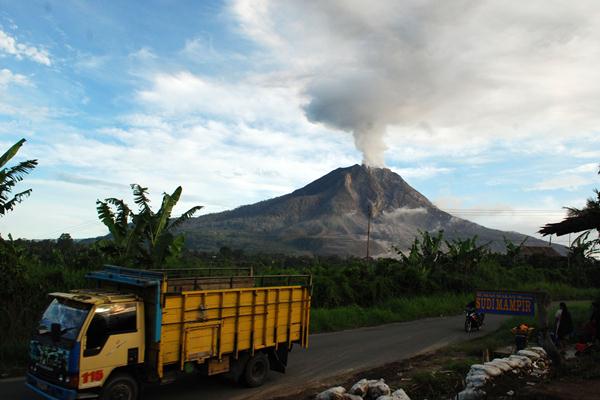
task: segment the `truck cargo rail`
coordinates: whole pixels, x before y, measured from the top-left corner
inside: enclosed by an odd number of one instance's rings
[[[173,278],[167,279],[167,287],[169,292],[176,292],[196,290],[225,289],[232,289],[244,287],[268,287],[293,286],[312,287],[312,275],[254,275],[252,276],[202,276]]]

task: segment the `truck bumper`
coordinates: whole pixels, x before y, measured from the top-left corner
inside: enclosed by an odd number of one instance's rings
[[[64,388],[50,383],[34,376],[28,373],[26,377],[26,386],[31,390],[40,395],[46,399],[51,400],[75,400],[78,398],[78,394],[76,390]]]

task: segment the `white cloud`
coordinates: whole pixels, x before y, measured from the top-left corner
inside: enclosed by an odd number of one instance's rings
[[[138,50],[129,54],[129,57],[132,58],[142,60],[150,60],[158,58],[158,57],[150,47],[149,47],[143,46],[145,47],[142,47]]]
[[[428,179],[438,175],[451,172],[453,170],[450,168],[430,166],[419,166],[421,167],[405,168],[392,168],[392,170],[404,178]]]
[[[534,185],[528,190],[565,190],[572,191],[576,190],[581,187],[593,183],[593,179],[584,177],[577,175],[565,174],[560,176],[559,176],[545,180]]]
[[[552,177],[544,180],[527,189],[528,190],[561,190],[574,191],[583,186],[594,184],[599,167],[597,163],[586,163],[573,168],[571,168],[559,171]]]
[[[543,239],[537,232],[545,223],[561,221],[566,215],[566,211],[561,207],[565,206],[552,197],[548,196],[539,199],[534,208],[530,203],[517,200],[513,203],[500,202],[490,203],[474,198],[447,195],[435,199],[434,204],[441,209],[457,217],[471,221],[490,228],[506,231],[513,231]],[[575,206],[580,205],[581,200],[566,203]],[[560,244],[567,244],[561,239]]]
[[[320,131],[295,133],[298,127],[285,131],[264,127],[254,127],[238,121],[218,121],[181,115],[162,117],[156,114],[137,113],[122,117],[122,128],[108,127],[86,135],[75,132],[53,135],[51,140],[44,142],[42,138],[27,143],[28,156],[41,159],[40,167],[52,177],[44,186],[55,186],[62,198],[77,198],[79,191],[94,193],[95,198],[118,197],[130,200],[131,196],[127,184],[138,183],[149,187],[155,204],[163,191],[171,192],[178,185],[183,186],[184,192],[178,210],[182,211],[194,205],[204,205],[203,213],[217,212],[288,193],[310,182],[337,167],[353,163],[351,143],[342,135],[328,135]],[[92,219],[95,211],[93,201],[89,200],[85,210],[79,210]],[[36,229],[36,237],[44,237],[45,231],[49,232],[49,226]],[[104,228],[99,224],[94,234],[103,234]],[[51,230],[62,229],[60,225],[53,224]],[[37,187],[44,183],[28,180]]]
[[[25,76],[21,74],[14,73],[8,69],[4,68],[0,70],[0,88],[5,87],[11,84],[26,86],[30,86],[32,85],[29,79]]]
[[[252,122],[261,119],[283,120],[288,119],[298,120],[301,116],[298,112],[301,100],[298,94],[297,87],[282,85],[259,76],[254,76],[242,81],[233,82],[210,79],[185,71],[175,73],[160,73],[151,77],[151,87],[137,91],[137,99],[146,105],[158,108],[161,112],[172,115],[185,115],[189,116],[195,113]]]
[[[0,50],[6,53],[14,56],[18,59],[27,58],[38,63],[50,66],[51,64],[50,56],[47,50],[33,46],[21,43],[18,43],[16,39],[0,29]]]
[[[368,6],[357,0],[318,2],[264,0],[259,3],[240,0],[233,3],[232,10],[242,31],[264,47],[283,69],[295,73],[307,100],[305,110],[311,120],[353,133],[358,147],[365,152],[365,157],[380,161],[382,151],[389,146],[388,159],[406,148],[417,159],[427,158],[427,152],[433,149],[433,154],[480,153],[502,142],[511,142],[525,150],[524,142],[538,144],[537,152],[554,152],[548,141],[564,142],[596,133],[600,124],[600,68],[600,51],[596,42],[600,32],[600,8],[595,1],[581,1],[575,5],[557,2],[531,1],[526,4],[486,1],[475,2],[463,1],[440,4],[434,1],[380,1]]]
[[[571,169],[563,171],[560,173],[589,174],[593,176],[593,174],[597,173],[600,167],[598,163],[587,163]]]

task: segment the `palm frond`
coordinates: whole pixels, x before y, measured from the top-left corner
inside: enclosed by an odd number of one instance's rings
[[[202,206],[196,206],[191,208],[184,213],[174,221],[173,221],[168,229],[175,228],[184,222],[192,218],[198,212],[204,207]]]
[[[99,200],[96,201],[97,206],[97,210],[98,216],[102,223],[108,228],[114,239],[115,243],[120,243],[123,239],[122,235],[122,231],[118,228],[116,223],[114,214],[107,202],[103,202]]]
[[[148,188],[143,187],[138,184],[131,184],[131,188],[133,189],[134,201],[138,206],[141,212],[152,216],[152,211],[149,205],[150,201],[148,197]]]
[[[106,202],[115,206],[117,211],[115,222],[120,226],[126,227],[129,222],[129,218],[132,214],[132,212],[126,203],[122,199],[112,198],[105,199]]]
[[[4,215],[7,211],[9,211],[13,209],[15,205],[23,201],[25,197],[29,197],[33,189],[29,189],[14,195],[12,199],[6,202],[2,199],[0,199],[0,215]]]
[[[8,168],[3,168],[0,172],[0,182],[18,182],[23,180],[24,176],[36,167],[38,163],[37,160],[28,160],[19,163],[15,166]]]
[[[132,218],[133,229],[129,230],[125,239],[124,245],[125,249],[125,258],[132,259],[135,255],[143,252],[143,245],[144,239],[143,234],[146,228],[148,221],[144,214],[135,214]]]
[[[175,190],[170,196],[166,193],[163,194],[163,200],[160,208],[156,215],[158,217],[155,224],[152,228],[152,238],[153,242],[158,240],[159,236],[164,232],[167,225],[172,212],[172,210],[177,203],[181,195],[182,191],[182,187],[180,186],[175,189]]]
[[[12,146],[1,156],[0,157],[0,167],[3,167],[9,160],[13,158],[21,147],[25,142],[27,140],[23,139],[22,139]]]

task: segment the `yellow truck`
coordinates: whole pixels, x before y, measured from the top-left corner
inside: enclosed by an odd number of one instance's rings
[[[207,276],[206,270],[140,270],[106,265],[103,270],[92,272],[86,276],[95,283],[95,288],[74,290],[67,293],[50,293],[51,301],[41,318],[39,325],[30,342],[30,360],[26,383],[30,389],[48,399],[86,399],[91,398],[129,400],[138,399],[145,385],[169,383],[182,374],[195,372],[207,375],[225,374],[252,387],[262,385],[269,370],[285,372],[289,352],[295,343],[306,349],[308,343],[312,278],[308,275],[282,275],[256,276],[252,274]]]

